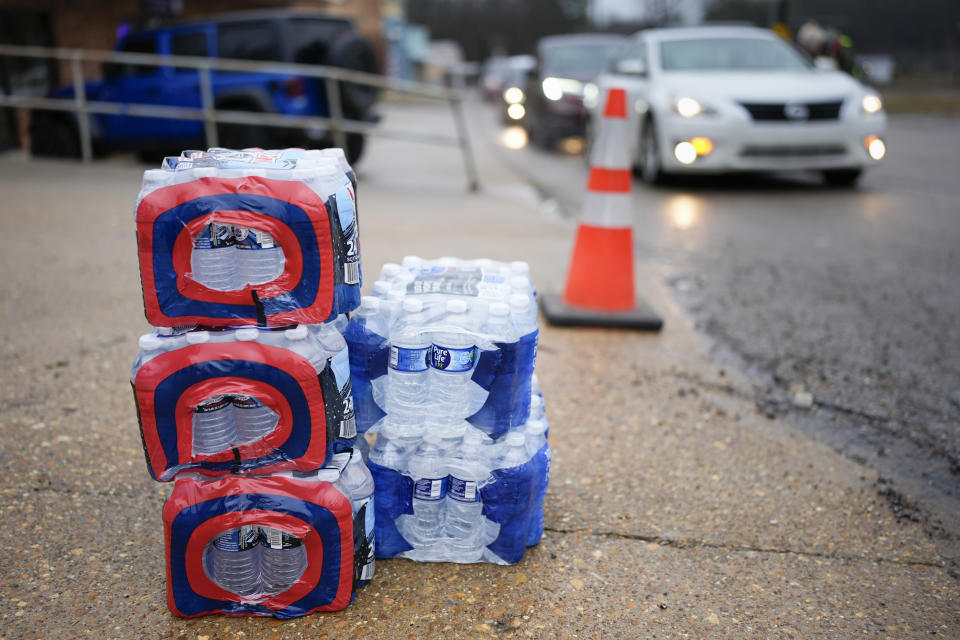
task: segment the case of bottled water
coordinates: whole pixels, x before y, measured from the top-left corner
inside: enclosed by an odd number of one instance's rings
[[[358,431],[377,435],[367,459],[375,480],[377,500],[376,536],[378,557],[400,557],[430,561],[514,563],[521,558],[527,546],[538,543],[543,527],[542,504],[549,477],[550,454],[542,395],[533,387],[538,331],[535,295],[527,263],[445,258],[430,260],[409,256],[399,264],[387,264],[347,326],[345,335],[348,343]]]
[[[335,455],[327,466],[310,472],[288,471],[265,476],[229,476],[215,479],[191,472],[181,474],[163,510],[168,572],[168,603],[173,614],[188,617],[219,613],[289,618],[317,611],[343,610],[351,601],[355,590],[370,581],[374,572],[374,483],[359,451],[350,450]]]
[[[232,150],[215,148],[207,151],[185,151],[178,157],[167,157],[160,168],[146,170],[135,208],[141,277],[147,320],[154,326],[202,325],[207,327],[248,325],[275,326],[300,323],[322,323],[359,306],[361,279],[355,176],[339,149]]]
[[[194,470],[210,475],[290,469],[311,470],[323,465],[335,453],[352,447],[356,437],[349,359],[345,340],[333,323],[321,325],[301,325],[285,328],[157,329],[140,337],[140,350],[130,370],[148,467],[155,480],[168,481],[181,471]]]

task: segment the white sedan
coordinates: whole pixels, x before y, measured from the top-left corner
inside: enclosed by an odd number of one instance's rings
[[[592,108],[591,137],[595,132],[608,87],[623,87],[628,93],[629,132],[627,140],[631,160],[643,179],[653,184],[669,174],[741,171],[819,170],[829,185],[853,185],[864,169],[880,161],[886,153],[884,138],[886,119],[879,96],[846,73],[812,64],[793,46],[768,30],[750,27],[706,26],[642,31],[612,62],[608,71],[585,89],[585,99]]]

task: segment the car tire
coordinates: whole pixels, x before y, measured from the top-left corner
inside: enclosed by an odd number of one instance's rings
[[[374,74],[381,74],[375,51],[371,45],[357,33],[349,33],[338,40],[330,50],[325,65]],[[339,88],[344,116],[351,119],[361,119],[376,102],[379,96],[379,88],[369,85],[345,82],[340,82]]]
[[[831,187],[850,187],[854,186],[862,175],[862,169],[839,169],[837,170],[826,170],[822,172],[825,183]]]
[[[358,133],[346,133],[346,149],[344,150],[347,160],[350,165],[355,165],[362,156],[365,146],[365,135]]]
[[[60,114],[38,111],[32,114],[30,128],[30,149],[33,156],[42,157],[79,158],[81,154],[80,142],[76,126],[66,117]]]
[[[662,167],[662,157],[660,152],[655,123],[652,118],[648,118],[645,122],[641,136],[640,145],[640,178],[648,184],[663,184],[665,177]]]
[[[267,148],[271,147],[270,140],[271,128],[245,124],[222,122],[217,124],[217,130],[218,146],[233,149],[241,149],[251,147],[258,147]],[[216,110],[223,110],[261,112],[254,104],[246,101],[238,101],[234,102],[225,102],[216,106]],[[211,146],[208,141],[206,146]]]

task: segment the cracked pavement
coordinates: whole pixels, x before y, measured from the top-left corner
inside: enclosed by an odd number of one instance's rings
[[[665,285],[668,275],[657,263],[641,262],[640,292],[666,319],[662,335],[543,327],[537,368],[550,417],[554,467],[545,505],[546,537],[516,566],[420,564],[404,560],[378,561],[376,576],[346,611],[287,621],[212,616],[184,621],[166,611],[161,509],[169,487],[148,480],[127,376],[138,336],[144,330],[131,212],[142,168],[121,157],[86,167],[70,163],[34,162],[11,153],[0,157],[0,225],[11,242],[0,258],[6,276],[0,284],[2,445],[0,557],[0,638],[343,638],[683,638],[852,638],[957,637],[960,633],[960,587],[956,540],[895,510],[878,490],[880,475],[756,406],[752,379],[728,363],[718,362]],[[558,290],[563,284],[574,226],[543,217],[535,192],[478,144],[483,192],[469,196],[456,150],[425,148],[374,139],[360,170],[360,222],[363,266],[368,273],[406,254],[528,259],[540,290]],[[395,104],[386,111],[390,122],[445,126],[445,112]]]

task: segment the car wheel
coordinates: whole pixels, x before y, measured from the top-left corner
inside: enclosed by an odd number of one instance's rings
[[[365,146],[365,137],[363,134],[355,133],[346,133],[346,145],[345,154],[349,164],[354,165],[358,162],[363,153]]]
[[[827,170],[823,171],[823,177],[826,184],[832,187],[850,187],[855,185],[859,179],[862,173],[862,169],[840,169],[838,170]]]
[[[331,49],[326,63],[330,66],[374,74],[381,74],[375,51],[369,43],[356,33],[350,33],[336,42]],[[341,82],[339,88],[343,112],[346,117],[353,119],[360,119],[375,103],[379,95],[379,88],[370,85]]]
[[[269,143],[271,128],[245,124],[222,122],[217,125],[218,146],[232,149],[241,149],[251,147],[270,148]],[[251,103],[245,101],[221,103],[215,107],[219,110],[259,112],[262,111]]]
[[[77,158],[81,156],[80,142],[78,133],[74,124],[62,115],[46,112],[34,112],[31,117],[30,132],[30,148],[32,155],[39,157],[56,157]]]
[[[662,168],[661,154],[658,143],[654,121],[648,118],[645,123],[640,142],[640,177],[649,184],[658,184],[664,182],[664,174]]]

